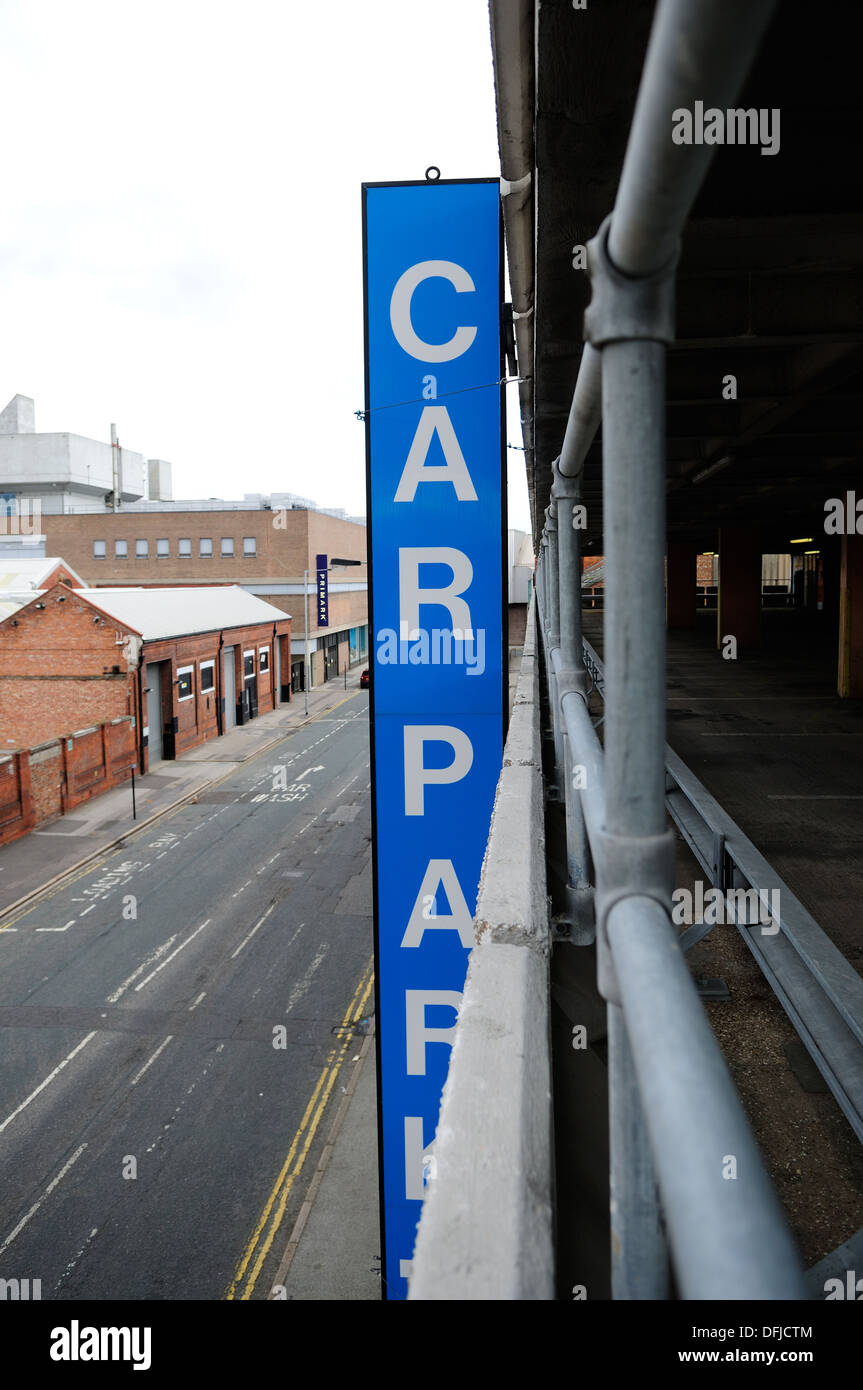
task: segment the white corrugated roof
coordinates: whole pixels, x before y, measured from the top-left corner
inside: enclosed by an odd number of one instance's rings
[[[291,616],[238,586],[196,587],[184,588],[97,588],[80,591],[82,597],[143,636],[144,640],[154,640],[219,629],[283,621]]]
[[[9,591],[16,593],[43,589],[48,576],[60,565],[83,587],[84,581],[70,565],[60,557],[29,557],[20,554],[5,556],[0,551],[0,594]]]

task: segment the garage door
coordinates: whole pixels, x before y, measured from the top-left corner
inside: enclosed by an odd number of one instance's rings
[[[162,733],[163,727],[161,689],[161,663],[148,663],[145,669],[145,683],[148,688],[147,695],[147,712],[149,731],[148,738],[149,764],[151,768],[155,762],[161,760],[163,756]]]
[[[222,687],[224,702],[224,718],[223,727],[225,731],[236,725],[236,693],[235,670],[235,647],[224,648],[222,656]]]

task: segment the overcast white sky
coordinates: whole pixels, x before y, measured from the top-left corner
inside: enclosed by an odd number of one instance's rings
[[[244,492],[294,491],[353,513],[365,512],[364,429],[353,413],[363,405],[360,184],[364,181],[420,178],[432,162],[449,178],[499,175],[487,0],[326,0],[0,0],[0,123],[4,136],[4,228],[0,242],[0,409],[16,391],[35,398],[37,431],[68,431],[106,440],[113,420],[126,448],[173,462],[174,497],[241,497]],[[510,450],[510,525],[529,528],[523,454]],[[519,444],[516,385],[508,386],[510,443]]]

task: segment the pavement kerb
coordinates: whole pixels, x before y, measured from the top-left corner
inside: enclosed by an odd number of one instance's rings
[[[205,780],[173,802],[155,812],[145,820],[135,823],[125,832],[88,853],[42,885],[0,910],[0,919],[4,918],[48,892],[102,854],[108,853],[125,841],[153,824],[205,790],[219,785],[233,775],[237,765],[242,765],[263,753],[286,738],[293,729],[284,727],[277,736],[235,761],[235,766],[221,776]],[[293,728],[299,729],[344,703],[350,696],[346,697],[297,722]]]
[[[273,1288],[283,1285],[300,1243],[306,1225],[331,1158],[369,1052],[375,1040],[376,1028],[374,1020],[369,1032],[365,1037],[359,1053],[358,1063],[351,1075],[348,1085],[339,1105],[316,1169],[291,1233],[282,1259],[273,1279]]]

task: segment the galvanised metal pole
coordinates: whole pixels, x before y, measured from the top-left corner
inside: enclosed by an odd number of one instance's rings
[[[565,776],[565,761],[562,726],[559,704],[559,688],[554,653],[560,646],[560,580],[558,534],[556,511],[556,504],[553,499],[547,510],[546,526],[548,538],[547,557],[549,579],[548,583],[549,603],[548,628],[548,659],[547,673],[555,754],[555,786],[558,798],[563,801],[562,781]]]
[[[559,468],[561,475],[572,478],[580,476],[585,458],[595,435],[601,418],[601,353],[588,342],[584,346],[560,455]]]
[[[567,885],[570,939],[578,944],[588,944],[595,939],[588,839],[579,789],[585,785],[586,770],[580,762],[568,736],[563,710],[564,698],[573,693],[583,698],[586,687],[582,643],[580,532],[575,527],[573,512],[579,493],[577,479],[563,477],[557,459],[552,495],[556,502],[559,583],[560,659],[556,672],[557,688],[556,723],[560,730],[563,758],[562,772],[566,815]],[[576,767],[578,771],[576,787],[574,781]]]
[[[728,108],[736,101],[776,4],[776,0],[750,0],[732,5],[726,0],[660,0],[655,14],[615,203],[609,249],[612,262],[629,276],[641,276],[664,267],[676,254],[677,243],[717,146],[707,144],[677,145],[672,139],[672,113],[702,100],[704,107]]]
[[[633,282],[620,275],[608,259],[608,220],[588,248],[594,293],[585,321],[593,342],[602,349],[603,455],[603,502],[605,574],[604,650],[605,660],[605,829],[599,838],[597,911],[598,985],[608,1004],[613,1297],[663,1297],[667,1259],[650,1149],[631,1056],[618,1008],[622,1003],[607,934],[607,916],[617,900],[639,892],[670,914],[674,859],[673,839],[665,828],[665,617],[664,586],[665,506],[665,346],[673,331],[673,260],[656,276]]]
[[[613,1158],[610,1175],[611,1258],[612,1297],[616,1300],[664,1300],[669,1295],[669,1263],[653,1167],[649,1159],[649,1145],[639,1089],[622,1008],[610,1003],[607,1007],[608,1035],[610,1150]]]
[[[608,927],[630,1043],[660,1187],[678,1287],[684,1299],[796,1300],[808,1298],[800,1262],[727,1068],[664,910],[653,898],[627,897],[611,908]],[[630,1188],[627,1199],[634,1207],[638,1194]]]

